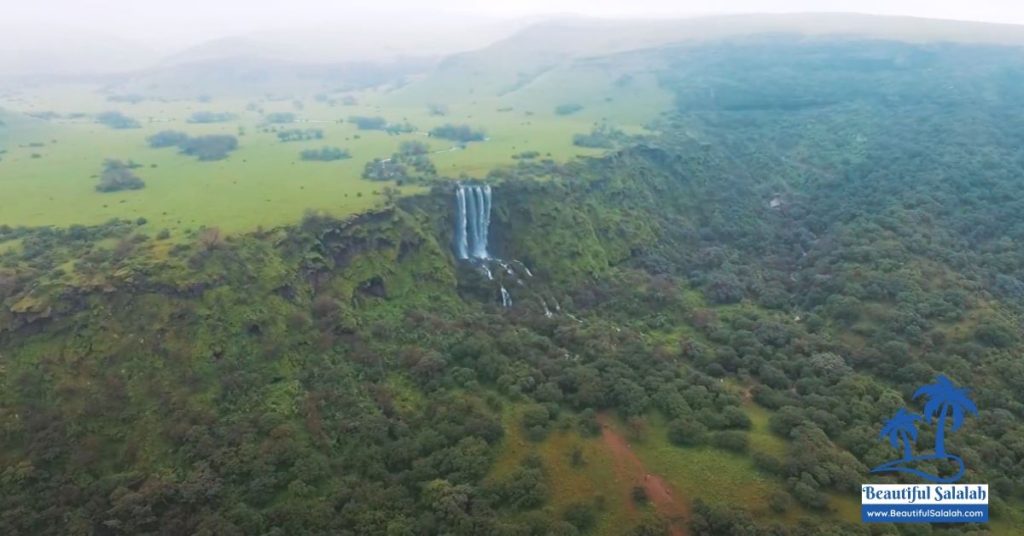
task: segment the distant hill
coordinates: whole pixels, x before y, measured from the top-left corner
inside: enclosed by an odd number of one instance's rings
[[[42,122],[40,121],[12,111],[0,108],[0,149],[5,149],[7,140],[13,137],[14,133],[23,133],[27,130],[40,126]]]
[[[170,64],[133,73],[108,85],[106,91],[113,94],[139,94],[153,97],[194,98],[200,95],[277,95],[281,96],[363,88],[384,84],[394,80],[399,80],[411,73],[421,73],[433,66],[433,60],[414,58],[382,62],[307,63],[247,56],[237,56]]]
[[[111,92],[136,93],[165,97],[193,97],[197,94],[244,94],[249,95],[305,93],[381,85],[403,79],[408,75],[428,73],[439,60],[454,53],[477,49],[506,37],[526,25],[529,21],[500,21],[468,17],[428,18],[419,17],[399,20],[353,20],[344,24],[270,32],[260,32],[214,39],[175,53],[110,85]]]
[[[161,66],[237,58],[259,59],[311,64],[331,64],[355,62],[387,63],[412,57],[421,58],[427,57],[440,58],[452,54],[481,48],[509,36],[533,22],[529,20],[497,20],[486,18],[462,16],[415,17],[391,19],[378,18],[350,20],[344,23],[276,31],[257,32],[215,39],[193,46],[161,59]]]
[[[495,95],[520,87],[555,70],[568,68],[584,59],[607,58],[617,54],[619,58],[629,58],[628,53],[672,44],[691,43],[776,34],[804,36],[810,38],[825,36],[880,39],[913,42],[949,42],[1024,45],[1024,26],[914,18],[835,13],[831,14],[771,14],[718,16],[668,20],[612,20],[581,18],[565,18],[537,23],[489,46],[473,51],[449,56],[433,73],[402,91],[411,99],[424,97],[439,100],[455,100],[469,95]],[[452,80],[460,80],[462,85],[453,86]]]
[[[159,58],[158,54],[144,45],[116,36],[60,27],[28,28],[15,27],[0,23],[0,35],[4,36],[0,41],[0,78],[27,76],[101,74],[131,71],[150,65]]]

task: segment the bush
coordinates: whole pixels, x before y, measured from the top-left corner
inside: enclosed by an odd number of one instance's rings
[[[289,112],[276,112],[268,114],[264,117],[265,121],[270,124],[282,124],[291,123],[296,120],[296,114]]]
[[[157,148],[163,148],[177,146],[186,141],[190,137],[185,133],[180,131],[168,130],[164,130],[150,136],[146,140],[150,147]]]
[[[104,168],[101,175],[101,179],[95,190],[101,192],[112,192],[124,190],[135,190],[143,188],[145,184],[142,180],[131,171],[132,165],[119,160],[107,159],[104,163]]]
[[[574,145],[588,148],[609,149],[626,140],[627,138],[626,134],[620,130],[612,127],[606,124],[600,124],[587,134],[576,134],[573,138]]]
[[[783,513],[789,508],[791,501],[790,495],[783,491],[774,491],[769,498],[769,506],[774,513]]]
[[[301,159],[307,161],[333,161],[352,158],[348,150],[336,147],[325,147],[318,149],[303,150],[300,154]]]
[[[706,426],[697,420],[681,419],[677,419],[670,422],[668,426],[668,437],[669,441],[676,445],[685,446],[694,446],[702,444],[704,441],[708,430]]]
[[[564,519],[577,528],[580,532],[584,532],[590,529],[596,524],[597,516],[593,505],[585,503],[576,503],[569,506],[563,515]]]
[[[524,509],[533,508],[543,504],[547,497],[548,491],[543,470],[541,466],[528,460],[524,460],[523,464],[511,472],[505,479],[498,483],[496,491],[501,503],[515,509]]]
[[[646,491],[644,487],[640,486],[633,486],[631,493],[631,497],[635,503],[642,505],[648,503],[648,496]]]
[[[278,132],[277,136],[281,142],[286,142],[312,140],[318,140],[324,137],[322,129],[291,129]]]
[[[197,137],[190,137],[179,145],[182,153],[187,155],[194,156],[201,161],[209,161],[220,160],[227,157],[229,153],[237,148],[238,144],[237,137],[230,135],[206,135]]]
[[[424,155],[428,154],[430,149],[428,144],[418,141],[403,141],[399,147],[399,155],[410,156]]]
[[[96,117],[97,121],[111,128],[118,129],[127,129],[138,128],[140,127],[140,123],[134,119],[127,116],[117,111],[109,111],[100,113]]]
[[[201,124],[210,123],[217,123],[229,121],[235,117],[233,114],[224,112],[222,113],[206,111],[200,111],[192,114],[187,121],[190,123],[197,123]]]
[[[387,125],[387,121],[382,117],[376,116],[372,117],[362,116],[352,116],[349,120],[356,125],[359,130],[383,130]]]
[[[569,115],[577,112],[583,109],[583,106],[577,103],[567,103],[559,105],[555,108],[555,113],[558,115]]]
[[[461,125],[448,124],[432,129],[429,133],[430,136],[464,143],[475,141],[481,141],[485,139],[485,134],[483,130],[475,129],[467,125]]]

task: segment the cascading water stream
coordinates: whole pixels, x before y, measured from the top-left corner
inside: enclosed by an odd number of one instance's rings
[[[454,249],[459,259],[466,260],[472,259],[485,260],[490,258],[488,251],[488,243],[492,192],[490,185],[458,185],[456,192],[456,211],[454,241]]]
[[[522,261],[514,260],[507,262],[496,258],[492,258],[488,250],[492,202],[492,191],[489,185],[458,184],[455,193],[455,211],[453,241],[453,249],[458,259],[468,261],[476,265],[488,280],[494,281],[497,274],[501,279],[512,278],[520,286],[525,286],[524,282],[516,273],[519,268],[528,277],[534,276]],[[501,284],[499,289],[502,307],[511,307],[512,299],[508,290]],[[492,271],[490,263],[494,262],[501,267],[501,271]]]

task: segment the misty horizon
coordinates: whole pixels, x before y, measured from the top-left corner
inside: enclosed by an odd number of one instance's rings
[[[434,11],[398,2],[341,8],[306,2],[286,13],[265,8],[241,9],[232,2],[217,3],[212,9],[193,1],[176,4],[176,9],[125,9],[119,0],[108,0],[100,17],[95,9],[74,19],[74,9],[57,9],[44,15],[34,6],[18,6],[0,25],[6,39],[0,45],[0,78],[28,75],[81,75],[129,72],[176,63],[231,57],[246,57],[315,64],[360,61],[380,62],[406,58],[436,58],[489,46],[535,24],[562,21],[600,24],[679,23],[705,18],[748,17],[753,24],[781,17],[849,17],[877,16],[895,20],[927,19],[931,26],[956,23],[1001,24],[1010,33],[1024,20],[1024,10],[996,2],[982,2],[973,12],[904,2],[902,9],[870,9],[872,4],[847,5],[843,2],[829,2],[815,9],[803,2],[790,2],[759,10],[751,2],[731,2],[713,10],[651,2],[603,2],[589,8],[575,2],[527,3],[533,6],[519,9],[474,9],[457,1],[441,2]],[[952,37],[981,36],[989,32],[961,31]]]

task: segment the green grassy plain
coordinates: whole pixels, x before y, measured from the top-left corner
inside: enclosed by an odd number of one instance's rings
[[[142,230],[152,233],[165,228],[177,233],[208,226],[230,233],[294,223],[309,209],[340,216],[366,211],[385,202],[381,190],[393,182],[371,182],[360,178],[366,161],[390,156],[405,139],[427,141],[435,152],[452,148],[451,142],[426,138],[427,130],[445,123],[465,123],[486,130],[488,140],[431,156],[440,175],[484,177],[493,168],[514,163],[513,155],[533,150],[559,162],[600,152],[573,146],[572,135],[590,130],[595,122],[606,120],[629,131],[637,131],[671,103],[669,96],[648,80],[632,93],[594,75],[573,85],[571,91],[553,91],[553,87],[569,81],[556,79],[546,85],[528,86],[512,93],[480,95],[468,100],[448,103],[446,116],[430,115],[429,105],[437,103],[432,89],[414,84],[394,90],[371,90],[355,93],[356,105],[343,105],[336,93],[334,102],[314,99],[218,98],[205,103],[199,100],[110,102],[92,86],[71,86],[34,88],[0,98],[0,108],[12,111],[0,131],[0,146],[8,151],[0,156],[0,224],[36,226],[101,223],[112,218],[144,218],[149,222]],[[171,148],[155,149],[146,145],[145,137],[168,128],[192,134],[230,134],[239,136],[239,149],[220,162],[200,162]],[[108,158],[131,160],[144,166],[135,171],[147,184],[142,190],[101,193],[94,190],[103,161]],[[298,121],[278,128],[323,129],[325,139],[282,143],[273,132],[264,132],[264,114],[283,111],[296,113]],[[382,131],[360,131],[348,119],[352,115],[381,116],[391,122],[409,121],[420,131],[392,136]],[[334,162],[306,162],[298,157],[302,150],[326,145],[347,148],[353,158]],[[118,130],[93,122],[92,114],[115,109],[141,122],[141,128]],[[185,120],[196,111],[230,112],[236,117],[224,123],[192,124]],[[556,115],[554,107],[565,102],[578,102],[585,107],[572,115]],[[32,119],[21,114],[56,112],[64,117],[50,120]],[[417,186],[400,187],[401,194],[417,193]],[[66,118],[70,114],[87,114],[75,119]]]

